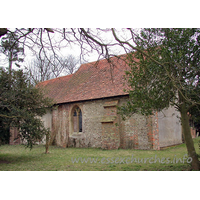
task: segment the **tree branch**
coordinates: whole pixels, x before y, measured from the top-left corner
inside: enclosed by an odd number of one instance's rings
[[[0,117],[7,118],[11,118],[9,119],[16,118],[21,118],[21,116],[9,116],[1,114],[0,113]]]

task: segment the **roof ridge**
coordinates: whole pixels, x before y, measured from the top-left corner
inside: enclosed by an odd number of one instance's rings
[[[41,83],[50,82],[48,81],[53,81],[54,79],[63,78],[69,76],[75,75],[80,69],[82,66],[86,66],[91,65],[92,67],[92,65],[97,63],[97,66],[100,62],[105,61],[109,60],[106,58],[105,58],[103,59],[101,59],[99,60],[86,63],[82,63],[78,69],[77,71],[72,74],[64,75],[66,76],[61,76],[54,78],[39,82],[39,85]],[[109,58],[113,59],[111,58],[121,57],[126,55],[128,54],[121,54],[119,55],[114,55],[111,57]]]
[[[47,92],[47,96],[54,99],[56,103],[72,102],[77,101],[97,99],[102,98],[123,95],[128,95],[124,90],[128,86],[124,84],[124,80],[123,78],[125,74],[125,70],[129,67],[125,61],[124,57],[126,54],[122,55],[116,56],[111,57],[111,61],[116,65],[111,74],[109,67],[110,65],[108,59],[104,59],[88,63],[83,63],[75,73],[45,81],[40,83],[40,86],[45,88]],[[120,60],[118,63],[118,58]]]
[[[123,54],[117,55],[113,55],[109,58],[107,58],[109,59],[105,58],[98,60],[86,63],[82,63],[81,66],[84,65],[96,63],[98,63],[102,61],[103,61],[114,58],[126,56],[130,53],[125,53]]]
[[[68,76],[69,77],[75,74],[74,72],[74,74],[70,74],[63,76],[61,76],[50,79],[43,81],[41,81],[37,84],[39,84],[52,81],[53,80],[60,78],[63,78]]]

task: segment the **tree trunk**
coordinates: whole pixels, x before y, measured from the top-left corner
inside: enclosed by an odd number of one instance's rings
[[[46,139],[45,152],[47,155],[49,153],[49,149],[50,137],[49,133],[47,134],[46,135]]]
[[[187,149],[188,153],[188,157],[189,155],[192,159],[191,165],[193,170],[200,170],[200,163],[198,159],[198,157],[195,150],[193,141],[190,130],[189,121],[189,116],[188,116],[186,107],[185,102],[182,102],[182,104],[180,106],[181,119],[183,134]]]
[[[9,89],[11,86],[12,72],[12,60],[13,56],[12,53],[12,49],[9,53]]]
[[[12,64],[13,60],[12,62],[13,57],[12,50],[9,52],[9,72],[11,75],[12,68]]]

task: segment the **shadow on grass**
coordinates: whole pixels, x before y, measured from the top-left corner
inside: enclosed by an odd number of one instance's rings
[[[28,155],[22,155],[8,154],[10,155],[6,154],[0,154],[0,164],[14,164],[23,163],[21,162],[25,163],[35,161],[39,161],[41,160],[40,157],[36,156]]]
[[[0,147],[0,170],[3,171],[46,171],[187,171],[191,170],[189,164],[185,163],[174,163],[174,158],[182,158],[187,152],[185,144],[181,144],[173,147],[169,147],[160,151],[150,150],[138,150],[128,149],[108,150],[104,150],[97,148],[65,148],[54,146],[50,146],[50,154],[44,154],[45,150],[44,146],[39,145],[34,147],[32,150],[26,149],[22,146],[11,146],[7,145]],[[133,157],[139,159],[152,158],[150,157],[161,159],[162,157],[167,158],[169,157],[170,163],[166,164],[163,164],[159,162],[153,163],[148,163],[134,162],[129,164],[123,163],[114,162],[106,164],[99,162],[91,164],[90,162],[86,163],[81,163],[81,162],[73,164],[71,159],[80,157],[84,159],[92,158],[101,160],[103,158],[108,159],[112,161],[111,158],[115,159],[120,158],[127,158],[131,159],[133,155]],[[197,152],[199,152],[198,142],[199,138],[194,140]]]

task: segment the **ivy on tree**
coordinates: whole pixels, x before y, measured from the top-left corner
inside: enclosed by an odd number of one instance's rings
[[[189,120],[189,113],[192,114],[200,107],[200,90],[199,86],[200,82],[200,64],[199,60],[200,52],[200,29],[143,29],[138,36],[132,38],[136,45],[137,46],[133,49],[138,50],[128,55],[128,62],[132,70],[126,72],[128,82],[131,89],[128,92],[130,96],[130,101],[125,105],[121,107],[119,112],[124,116],[134,113],[140,113],[144,115],[150,115],[154,112],[173,106],[180,112],[183,134],[189,156],[192,157],[192,169],[196,170],[200,170],[200,164],[195,150],[194,145],[190,131]],[[123,44],[123,42],[116,37],[117,40]]]

